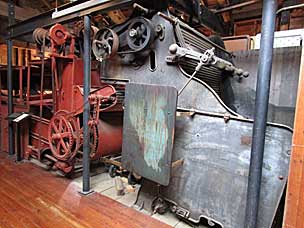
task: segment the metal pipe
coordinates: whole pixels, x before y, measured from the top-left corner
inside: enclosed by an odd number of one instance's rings
[[[13,99],[12,82],[12,78],[13,74],[12,69],[12,59],[13,43],[12,39],[8,39],[7,42],[7,77],[8,97],[8,115],[12,114],[13,112]],[[9,151],[9,155],[13,155],[14,153],[14,142],[13,125],[12,121],[8,118],[8,143],[9,143],[8,147]],[[13,0],[9,0],[8,3],[8,25],[11,26],[15,21],[15,13],[14,2]],[[9,38],[11,34],[11,30],[10,29],[8,33]]]
[[[275,13],[278,14],[284,11],[288,10],[297,9],[295,8],[300,8],[304,7],[304,3],[300,4],[299,4],[291,6],[284,7],[279,9],[279,10]]]
[[[83,182],[82,194],[86,194],[90,193],[90,139],[88,121],[89,123],[90,109],[90,105],[88,101],[91,83],[91,48],[90,41],[91,25],[91,21],[90,16],[84,16],[84,49],[83,47],[84,53],[83,59],[84,67],[84,79],[83,83],[84,87],[84,96],[83,127]]]
[[[46,37],[43,37],[42,45],[41,49],[41,70],[40,91],[40,95],[39,112],[39,121],[42,122],[43,108],[44,96],[43,98],[44,85],[45,67],[45,49]],[[40,152],[41,147],[42,143],[42,130],[43,129],[39,128],[39,140],[38,151]]]
[[[225,12],[234,10],[235,9],[242,8],[242,7],[254,4],[260,2],[260,0],[254,0],[250,1],[238,4],[233,5],[217,10],[211,11],[216,14]]]
[[[264,152],[265,137],[267,122],[267,117],[269,97],[272,62],[273,49],[275,25],[277,2],[276,0],[268,0],[263,2],[262,26],[261,45],[259,57],[258,74],[258,78],[256,90],[255,112],[252,137],[251,153],[247,192],[247,198],[245,222],[245,228],[255,228],[257,227],[260,192],[262,173],[263,158]]]

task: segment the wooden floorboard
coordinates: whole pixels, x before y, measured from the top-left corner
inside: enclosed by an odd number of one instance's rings
[[[0,152],[0,228],[115,228],[169,228],[170,226],[160,222],[131,208],[129,208],[117,202],[98,193],[94,193],[88,196],[83,196],[78,193],[80,189],[76,184],[65,178],[57,176],[40,168],[29,162],[25,162],[16,164],[12,159],[8,159],[6,154]]]

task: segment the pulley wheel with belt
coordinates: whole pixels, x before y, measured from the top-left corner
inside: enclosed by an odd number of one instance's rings
[[[119,40],[118,36],[115,31],[112,30],[108,28],[101,28],[96,34],[93,40],[92,47],[93,52],[97,60],[101,61],[112,57],[116,54],[119,46]]]
[[[155,37],[155,30],[153,24],[147,19],[143,17],[140,17],[133,19],[131,23],[129,24],[128,29],[127,41],[128,45],[132,50],[137,51],[141,51],[150,47],[150,46],[153,42]]]

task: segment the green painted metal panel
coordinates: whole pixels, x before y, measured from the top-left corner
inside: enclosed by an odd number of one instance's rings
[[[126,87],[123,133],[122,162],[122,167],[139,175],[163,185],[168,185],[170,179],[171,163],[174,135],[174,131],[177,101],[177,89],[173,87],[156,85],[141,84],[129,83]]]

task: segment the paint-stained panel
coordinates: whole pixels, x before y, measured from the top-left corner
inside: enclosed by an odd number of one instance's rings
[[[125,109],[124,116],[123,138],[122,155],[122,166],[126,169],[162,185],[169,185],[174,134],[175,114],[177,103],[177,89],[173,87],[154,85],[129,83],[126,87]]]

